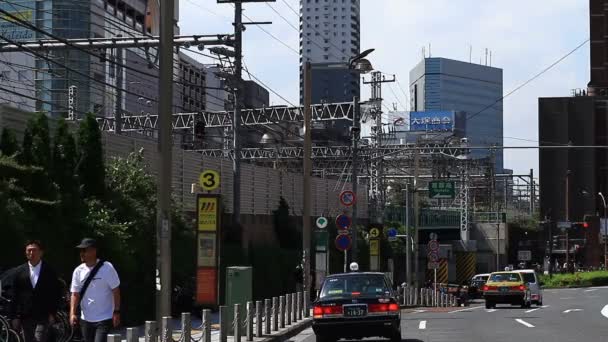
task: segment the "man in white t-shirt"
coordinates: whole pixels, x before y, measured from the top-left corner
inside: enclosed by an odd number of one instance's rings
[[[80,321],[83,338],[85,342],[105,342],[111,327],[118,327],[120,323],[120,280],[112,264],[106,261],[100,261],[97,257],[97,245],[95,239],[85,238],[76,248],[80,249],[80,258],[83,263],[74,270],[72,279],[71,288],[70,323],[74,326]],[[83,294],[83,287],[89,275],[99,262],[103,262]],[[81,318],[77,317],[77,309],[80,304]]]

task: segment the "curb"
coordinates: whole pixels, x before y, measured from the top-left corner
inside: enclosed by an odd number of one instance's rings
[[[299,334],[303,331],[312,326],[312,318],[307,318],[302,320],[300,324],[290,327],[279,333],[268,336],[259,342],[283,342]]]

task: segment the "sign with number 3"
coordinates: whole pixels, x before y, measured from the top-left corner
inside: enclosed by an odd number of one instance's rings
[[[199,178],[199,183],[201,188],[206,191],[210,191],[214,190],[218,188],[220,184],[220,176],[218,172],[213,170],[206,170],[201,173],[201,174]]]

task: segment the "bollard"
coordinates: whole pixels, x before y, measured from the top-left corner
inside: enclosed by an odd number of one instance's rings
[[[226,306],[220,306],[219,311],[219,320],[220,324],[219,335],[219,341],[222,342],[227,342],[228,323],[228,307]]]
[[[262,338],[262,324],[263,320],[262,313],[262,302],[260,301],[256,301],[256,337],[260,338],[261,336]]]
[[[108,334],[107,337],[107,342],[121,342],[121,335],[117,334]]]
[[[127,328],[126,333],[126,342],[138,342],[139,340],[139,339],[136,328]]]
[[[232,323],[233,325],[233,332],[234,342],[240,342],[241,340],[241,325],[240,304],[234,304],[234,319]]]
[[[278,297],[273,297],[272,300],[272,329],[274,332],[278,331],[279,327],[278,316],[279,307],[278,306]]]
[[[303,312],[303,307],[302,303],[303,297],[302,292],[298,292],[297,295],[297,308],[296,306],[297,312],[297,317],[298,321],[302,320]]]
[[[170,342],[172,337],[172,334],[170,322],[171,317],[162,317],[161,322],[160,341],[163,342]]]
[[[200,342],[211,342],[211,310],[207,309],[203,309],[205,310],[202,310],[202,341]]]
[[[286,324],[287,326],[291,325],[291,299],[292,299],[290,294],[287,294],[286,297]]]
[[[157,325],[156,321],[146,321],[145,324],[145,329],[144,334],[145,342],[157,342]]]
[[[304,303],[303,308],[304,314],[304,318],[308,318],[310,317],[310,313],[309,302],[310,298],[309,291],[304,291],[304,295],[303,302]]]
[[[297,313],[296,309],[297,301],[297,297],[295,293],[292,293],[291,296],[292,296],[292,300],[291,302],[292,306],[291,310],[292,314],[292,322],[295,324],[297,321]]]
[[[285,296],[280,296],[279,299],[279,319],[280,327],[281,329],[285,328],[285,299],[286,301]]]
[[[271,303],[270,299],[266,299],[264,300],[265,312],[264,316],[265,318],[265,327],[264,331],[266,335],[270,335],[271,333]]]
[[[253,341],[253,326],[254,306],[253,302],[249,301],[246,304],[247,315],[246,318],[246,340],[249,341]]]
[[[181,327],[183,339],[183,341],[190,341],[191,339],[192,324],[191,323],[191,313],[187,313],[183,312],[181,316]]]

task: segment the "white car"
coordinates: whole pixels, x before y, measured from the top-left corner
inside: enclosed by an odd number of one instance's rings
[[[532,303],[542,307],[543,303],[543,296],[542,285],[539,280],[535,270],[529,269],[524,270],[516,270],[521,274],[525,282],[529,288],[531,295],[531,299]]]

